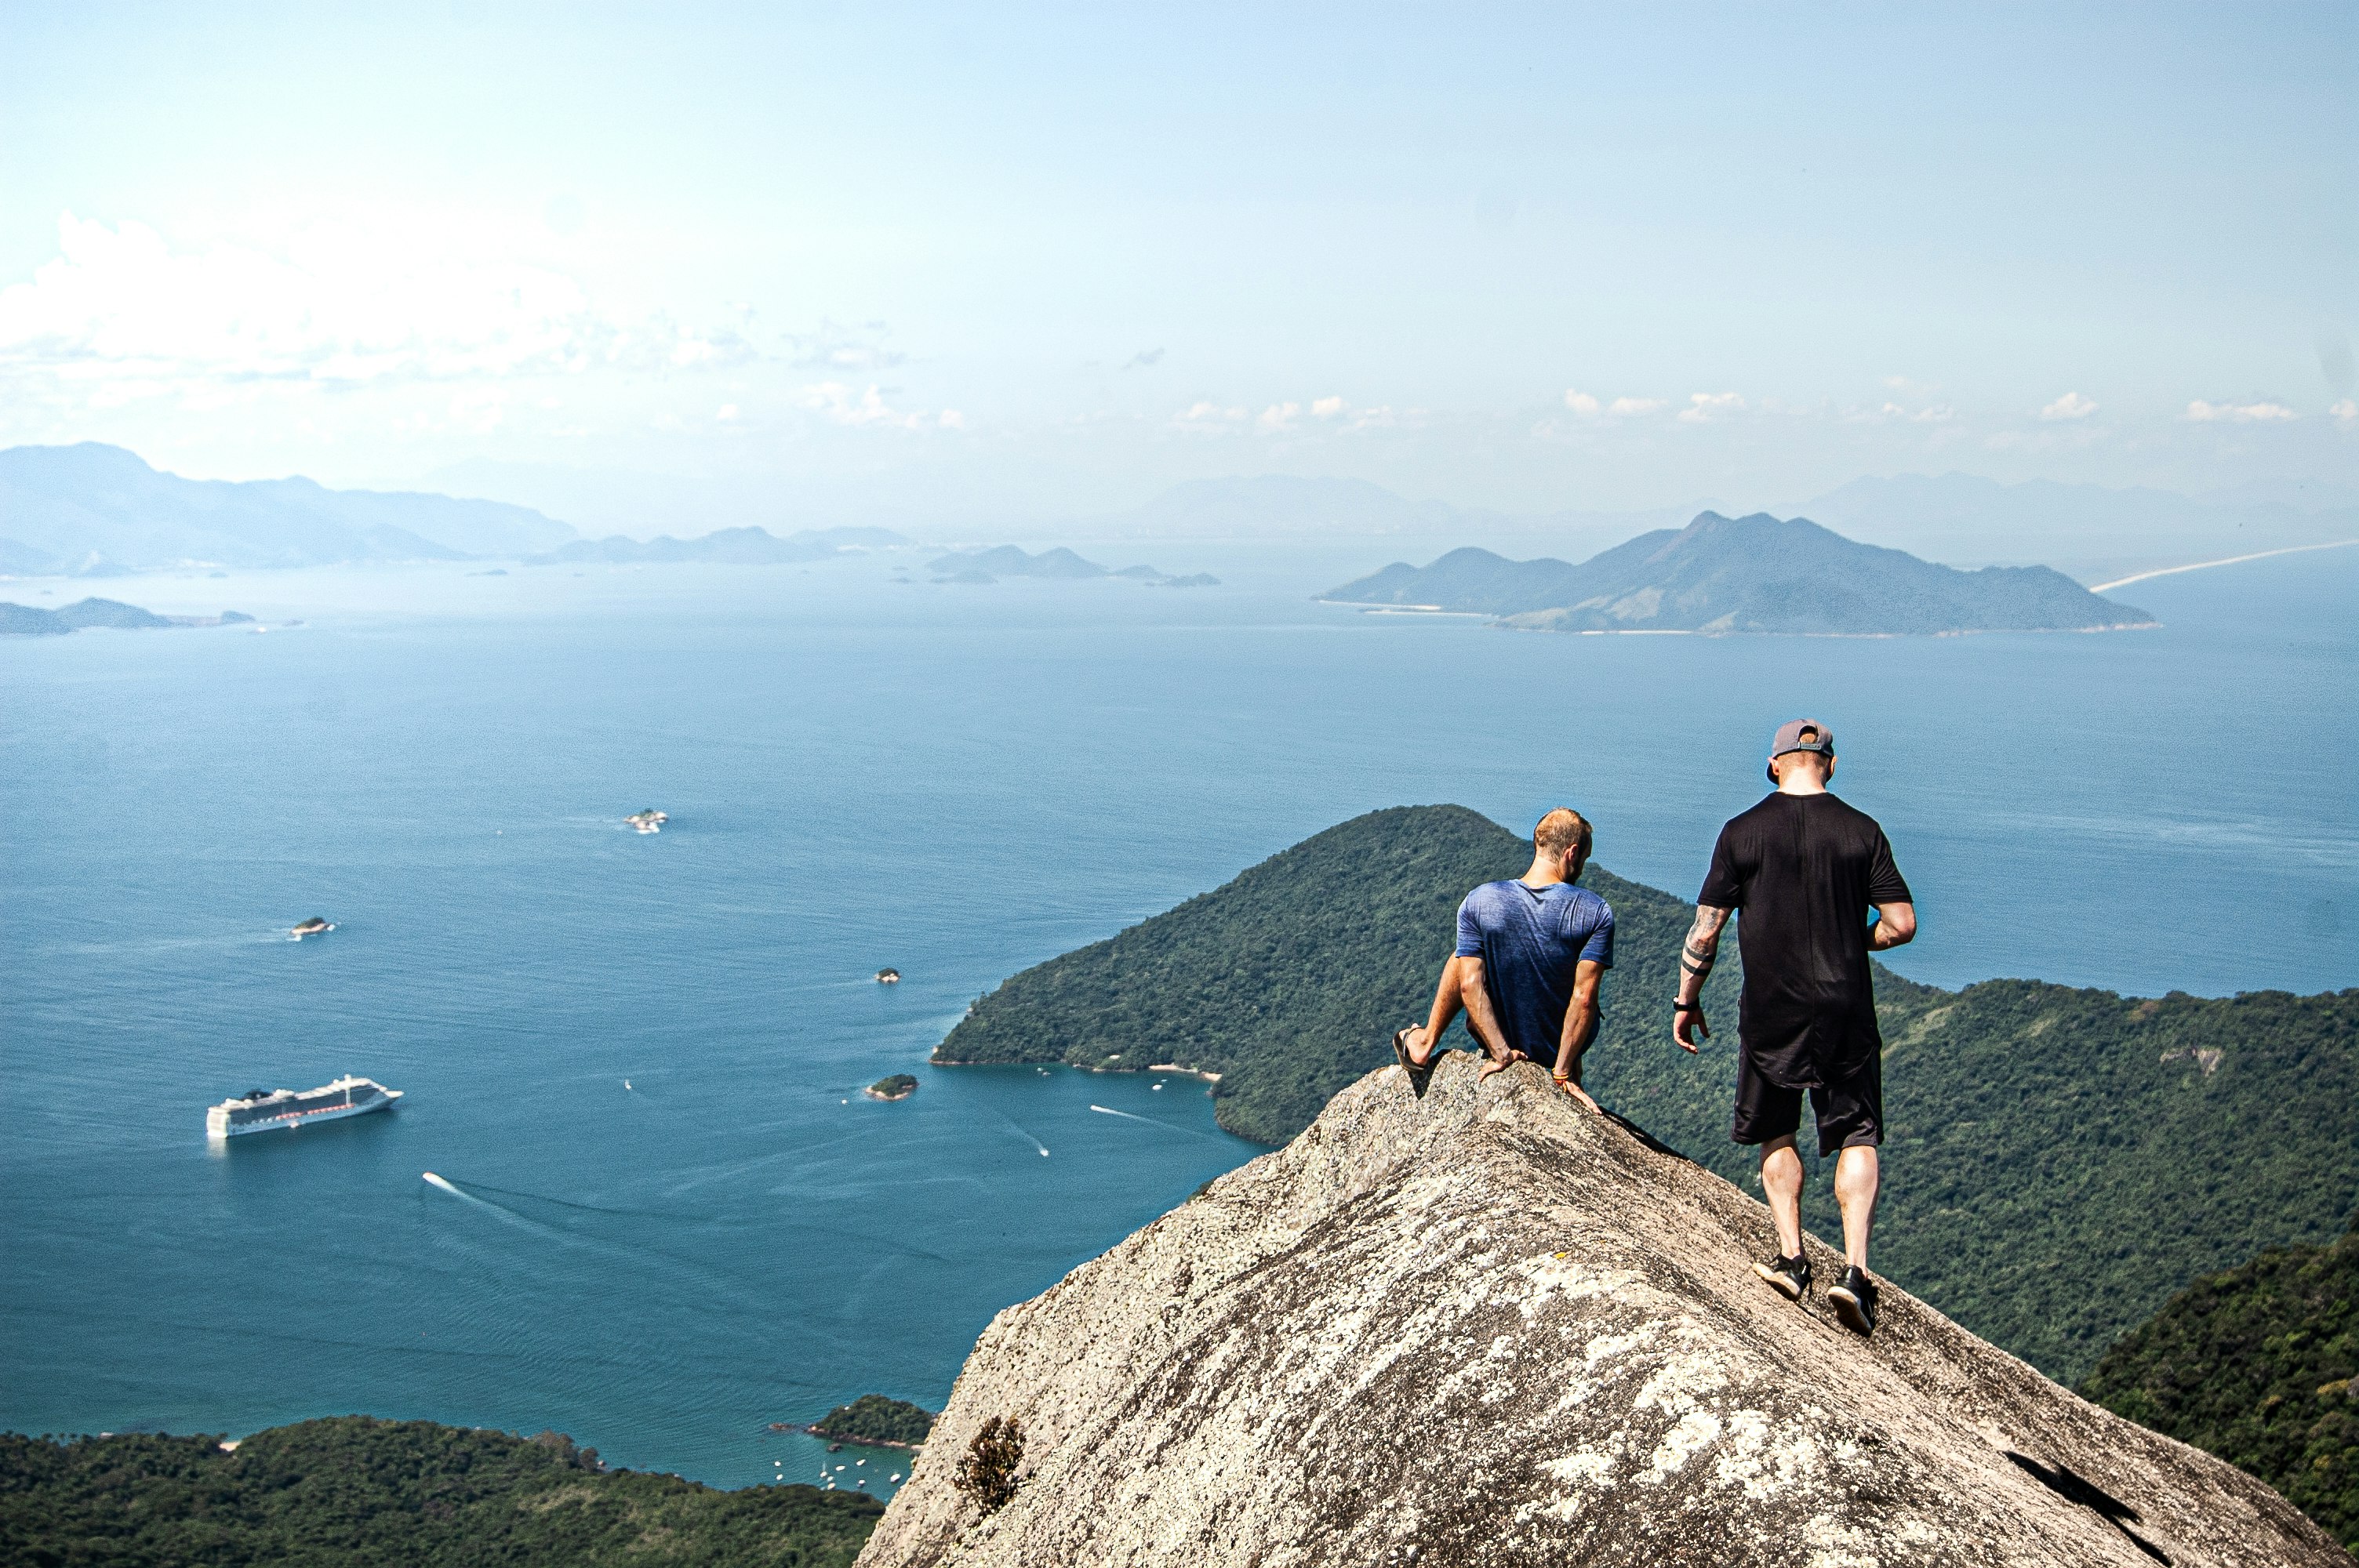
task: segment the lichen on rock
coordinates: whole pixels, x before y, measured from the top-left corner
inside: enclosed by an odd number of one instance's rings
[[[1763,1287],[1749,1267],[1771,1238],[1763,1206],[1725,1181],[1578,1107],[1527,1065],[1479,1084],[1470,1056],[1449,1056],[1420,1099],[1391,1066],[1343,1091],[1309,1130],[995,1319],[976,1345],[928,1447],[860,1560],[864,1568],[984,1565],[1360,1564],[2055,1564],[2232,1568],[2349,1563],[2340,1548],[2258,1480],[2085,1402],[1891,1286],[1876,1336],[1864,1341],[1838,1326],[1818,1294],[1799,1307]],[[1022,1423],[1025,1484],[988,1515],[953,1484],[960,1459],[993,1418]],[[1821,1276],[1839,1260],[1812,1242]]]

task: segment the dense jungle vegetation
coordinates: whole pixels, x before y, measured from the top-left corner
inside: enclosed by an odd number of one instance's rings
[[[551,1432],[533,1440],[493,1432],[352,1416],[307,1422],[255,1433],[227,1452],[216,1437],[129,1434],[56,1440],[0,1433],[0,1562],[28,1568],[230,1568],[248,1564],[287,1568],[849,1568],[885,1508],[867,1495],[788,1485],[724,1492],[668,1476],[601,1470],[594,1454]]]
[[[2087,1374],[2105,1347],[2196,1277],[2235,1265],[2267,1247],[2329,1240],[2350,1220],[2359,1175],[2359,992],[2142,1000],[2009,979],[1951,991],[1912,982],[1877,965],[1888,1131],[1875,1267],[1975,1331],[2069,1383]],[[1169,1062],[1219,1073],[1215,1113],[1231,1130],[1274,1144],[1292,1137],[1339,1088],[1389,1061],[1392,1031],[1424,1017],[1464,892],[1481,881],[1520,874],[1529,843],[1468,809],[1445,806],[1380,810],[1321,833],[1163,914],[1015,976],[980,1000],[935,1053],[940,1062],[1052,1062],[1117,1070]],[[1592,866],[1582,881],[1614,905],[1618,948],[1586,1077],[1600,1099],[1696,1161],[1755,1191],[1754,1153],[1728,1142],[1736,1047],[1737,944],[1729,940],[1705,997],[1715,1036],[1696,1058],[1669,1043],[1668,1012],[1690,905]],[[1809,1220],[1821,1236],[1839,1234],[1824,1173],[1813,1170]],[[1939,940],[1940,910],[1920,910],[1930,939]]]

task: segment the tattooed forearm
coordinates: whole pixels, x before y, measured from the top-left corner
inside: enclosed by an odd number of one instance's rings
[[[1680,959],[1681,975],[1678,995],[1679,1001],[1691,1001],[1700,998],[1705,982],[1715,965],[1719,941],[1731,911],[1708,905],[1699,905],[1694,924],[1683,946]]]

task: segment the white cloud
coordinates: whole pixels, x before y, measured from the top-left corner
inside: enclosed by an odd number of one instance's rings
[[[825,382],[801,387],[797,397],[802,407],[815,412],[832,424],[855,427],[868,427],[908,429],[963,428],[963,416],[951,409],[936,416],[919,411],[896,410],[885,402],[880,386],[871,384],[856,397],[845,383]]]
[[[1564,395],[1565,406],[1572,412],[1583,417],[1605,416],[1618,418],[1643,416],[1659,412],[1667,406],[1663,399],[1622,395],[1616,396],[1609,402],[1603,402],[1595,395],[1569,389]]]
[[[780,341],[788,347],[789,362],[798,368],[843,372],[872,372],[888,369],[904,362],[905,355],[886,346],[886,324],[877,319],[848,328],[823,319],[815,332],[782,334]],[[750,319],[751,307],[745,307],[744,313]]]
[[[1246,408],[1223,406],[1212,402],[1200,400],[1174,416],[1174,425],[1183,430],[1207,432],[1233,429],[1249,417]]]
[[[1343,396],[1332,395],[1303,401],[1291,399],[1272,403],[1255,416],[1248,408],[1200,400],[1173,416],[1172,427],[1192,433],[1258,433],[1298,439],[1324,438],[1332,432],[1305,427],[1304,413],[1338,433],[1394,427],[1421,418],[1422,410],[1411,409],[1404,416],[1388,405],[1354,407]]]
[[[24,280],[0,289],[0,369],[46,379],[50,392],[100,408],[171,395],[198,408],[250,398],[260,389],[378,386],[542,374],[574,375],[599,367],[701,369],[737,364],[756,356],[734,329],[690,330],[659,316],[627,320],[600,309],[579,280],[549,266],[500,257],[501,242],[459,222],[384,231],[325,222],[293,233],[271,248],[222,242],[201,249],[176,248],[153,228],[134,220],[110,225],[63,212],[59,219],[59,254]]]
[[[722,405],[716,411],[714,416],[717,421],[725,423],[737,421],[740,416],[739,406],[734,403]]]
[[[2328,414],[2340,424],[2350,425],[2359,422],[2359,401],[2344,397],[2329,406]]]
[[[1690,406],[1680,411],[1677,417],[1681,422],[1695,424],[1710,422],[1720,414],[1741,410],[1746,406],[1745,398],[1736,393],[1694,393],[1689,396]]]
[[[2189,404],[2185,417],[2190,421],[2202,422],[2263,423],[2292,420],[2299,417],[2293,409],[2277,402],[2264,400],[2246,404],[2217,403],[2196,400]]]
[[[2074,421],[2087,418],[2097,411],[2100,405],[2075,391],[2068,391],[2038,409],[2038,417],[2049,421]]]

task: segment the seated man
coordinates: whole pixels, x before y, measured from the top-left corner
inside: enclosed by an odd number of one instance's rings
[[[1489,1058],[1479,1074],[1484,1078],[1520,1059],[1551,1062],[1553,1079],[1592,1110],[1600,1109],[1581,1086],[1581,1061],[1599,1025],[1598,993],[1603,973],[1612,963],[1614,914],[1603,897],[1575,886],[1592,849],[1593,827],[1578,813],[1561,807],[1547,813],[1534,828],[1534,860],[1520,879],[1482,884],[1459,907],[1456,951],[1445,966],[1427,1024],[1400,1031],[1394,1038],[1395,1054],[1420,1094],[1448,1026],[1463,1007],[1469,1028]]]

